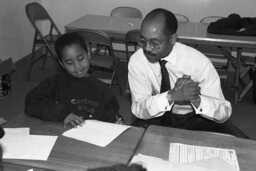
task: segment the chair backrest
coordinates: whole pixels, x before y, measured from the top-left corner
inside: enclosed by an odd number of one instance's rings
[[[214,22],[222,18],[225,18],[221,16],[209,16],[202,18],[200,21],[200,23],[204,23],[208,24],[212,22]]]
[[[25,8],[27,16],[30,22],[36,31],[39,35],[39,36],[43,36],[43,35],[37,24],[38,21],[49,21],[50,23],[50,27],[49,34],[52,34],[53,29],[55,29],[56,33],[59,35],[61,35],[61,33],[56,25],[48,13],[43,6],[36,2],[34,2],[32,3],[27,4]]]
[[[112,42],[111,37],[106,33],[102,31],[94,30],[78,30],[80,31],[75,32],[82,36],[90,51],[91,53],[93,50],[93,48],[99,45],[103,45],[107,47],[109,51],[109,55],[114,57]]]
[[[182,14],[178,14],[176,13],[174,14],[178,22],[189,22],[189,18],[186,16]]]
[[[140,30],[131,30],[127,32],[125,37],[126,47],[126,51],[127,61],[129,61],[130,54],[134,52],[138,49],[138,46],[137,39],[140,33]],[[132,48],[129,48],[130,47]]]
[[[111,16],[119,17],[123,17],[138,18],[142,18],[142,14],[140,10],[136,8],[132,7],[118,7],[114,9],[111,12]]]

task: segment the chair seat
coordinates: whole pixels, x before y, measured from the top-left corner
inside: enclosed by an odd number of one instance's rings
[[[93,55],[91,58],[90,63],[94,66],[105,68],[112,69],[113,67],[113,63],[114,65],[112,57],[103,55]]]

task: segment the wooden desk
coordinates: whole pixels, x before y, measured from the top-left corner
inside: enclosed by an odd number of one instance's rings
[[[212,147],[225,148],[237,150],[236,151],[240,168],[241,171],[256,171],[256,141],[249,140],[233,137],[215,134],[207,132],[195,131],[191,131],[179,129],[171,128],[156,126],[149,126],[145,133],[143,138],[137,150],[136,149],[136,154],[139,153],[164,159],[164,160],[168,160],[169,154],[169,149],[170,143],[180,143],[192,145],[196,145]]]
[[[198,23],[194,22],[189,22],[187,23],[179,23],[177,32],[178,36],[178,41],[185,43],[198,44],[202,44],[216,46],[223,46],[235,48],[237,49],[237,55],[235,59],[236,66],[235,77],[235,82],[234,86],[235,90],[235,103],[243,97],[239,95],[238,88],[239,82],[242,48],[256,48],[256,37],[242,36],[219,35],[207,33],[207,24]],[[85,15],[80,18],[69,24],[65,27],[66,31],[71,31],[87,29],[104,31],[114,38],[120,40],[125,38],[125,34],[130,30],[135,29],[140,29],[142,19],[134,18],[125,18],[108,16],[92,15]],[[230,53],[224,52],[226,56],[227,55],[231,57]]]
[[[8,128],[23,127],[30,127],[30,134],[43,135],[55,135],[59,136],[53,148],[47,161],[26,160],[22,160],[4,159],[4,163],[8,163],[29,166],[53,170],[77,170],[84,170],[88,168],[92,168],[96,167],[112,165],[118,163],[128,163],[143,135],[145,129],[134,127],[130,128],[124,132],[111,143],[107,146],[103,148],[88,143],[65,137],[60,134],[67,130],[63,128],[63,124],[61,123],[43,121],[35,118],[30,117],[24,114],[20,114],[15,118],[3,126]]]
[[[29,169],[33,169],[33,171],[49,171],[51,170],[37,168],[33,167],[26,166],[13,164],[7,163],[3,163],[1,164],[0,165],[0,170],[3,171],[28,171]]]

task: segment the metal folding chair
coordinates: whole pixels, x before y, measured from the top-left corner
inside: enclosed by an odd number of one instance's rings
[[[127,32],[125,38],[126,48],[126,52],[127,62],[129,61],[130,57],[139,47],[137,41],[137,39],[140,33],[140,30],[131,30]],[[128,96],[130,95],[130,92],[128,80],[127,81],[125,91],[125,95]]]
[[[140,10],[136,8],[132,7],[116,7],[118,8],[114,8],[111,12],[111,16],[119,17],[123,17],[138,18],[142,18],[142,14]]]
[[[118,76],[117,72],[119,64],[119,59],[115,56],[113,52],[112,41],[110,37],[107,33],[101,31],[91,30],[82,30],[76,32],[81,35],[84,39],[87,45],[88,45],[89,51],[91,55],[90,64],[91,64],[91,68],[90,72],[93,74],[100,80],[107,84],[112,88],[113,85],[117,85],[119,88],[121,94],[122,94],[121,89],[121,87],[118,81]],[[94,72],[97,71],[100,70],[105,73],[98,74]],[[105,50],[98,48],[99,46],[105,48]],[[106,73],[111,73],[109,77],[109,74]]]
[[[184,21],[184,23],[189,22],[189,18],[186,16],[182,14],[174,13],[176,14],[174,14],[178,22],[179,22],[183,23]]]
[[[43,69],[45,66],[46,59],[49,52],[52,57],[56,58],[56,55],[53,47],[54,43],[61,34],[61,33],[56,25],[46,10],[38,3],[35,2],[27,4],[25,8],[27,16],[30,22],[35,30],[35,34],[33,43],[32,52],[32,56],[30,60],[30,64],[27,75],[27,79],[29,82],[32,69],[34,63],[41,59],[44,59],[42,67]],[[46,23],[50,23],[48,32],[44,36],[41,26],[38,24],[43,22]],[[44,47],[45,51],[42,56],[36,58],[35,52],[37,47]]]

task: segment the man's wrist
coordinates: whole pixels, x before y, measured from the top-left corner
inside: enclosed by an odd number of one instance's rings
[[[198,98],[194,100],[191,100],[191,103],[197,108],[198,108],[201,102],[201,97],[199,95]]]
[[[175,101],[173,97],[173,91],[172,90],[168,90],[167,94],[167,98],[170,105],[171,104]]]

